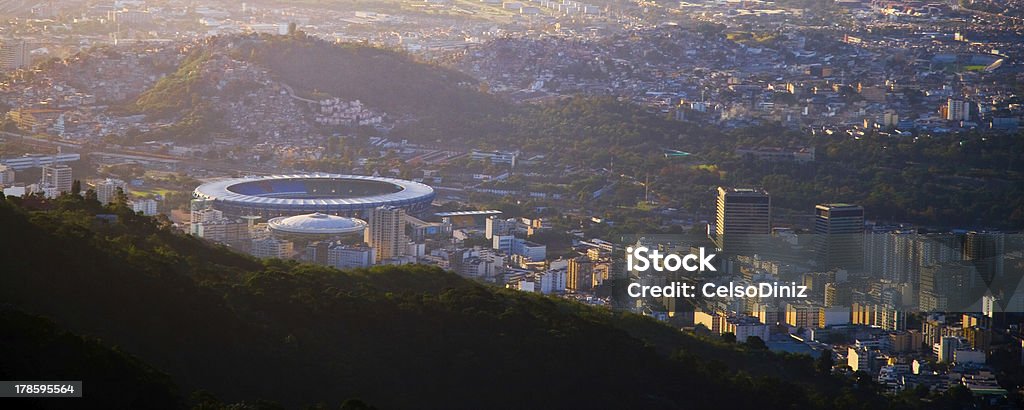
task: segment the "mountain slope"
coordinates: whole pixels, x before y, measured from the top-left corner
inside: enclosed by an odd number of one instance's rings
[[[720,408],[711,397],[730,397],[736,406],[827,408],[842,400],[856,408],[876,408],[889,404],[869,388],[854,390],[840,379],[815,375],[810,358],[776,355],[764,351],[710,344],[648,319],[550,298],[484,287],[436,268],[421,266],[386,267],[349,272],[279,261],[259,262],[172,232],[123,208],[104,210],[77,197],[66,196],[54,201],[11,199],[0,203],[0,225],[19,235],[0,235],[0,257],[6,264],[0,275],[0,301],[20,310],[52,318],[59,325],[80,334],[95,336],[169,374],[184,392],[206,389],[226,401],[268,399],[293,408],[319,402],[334,405],[355,397],[382,408],[678,408]],[[95,217],[95,212],[114,212],[118,221]]]
[[[49,321],[0,306],[0,353],[0,380],[57,381],[88,380],[82,387],[82,398],[25,400],[18,404],[24,408],[79,408],[83,405],[94,408],[177,408],[184,404],[175,387],[168,377],[120,351],[108,348],[97,341],[85,339],[61,330]]]
[[[333,43],[299,34],[294,36],[275,36],[265,35],[230,38],[230,50],[234,57],[256,63],[269,69],[282,81],[305,93],[323,93],[349,100],[358,99],[372,107],[397,115],[461,117],[491,112],[499,112],[507,107],[496,99],[478,91],[478,81],[470,76],[454,70],[417,61],[407,54],[365,45]]]

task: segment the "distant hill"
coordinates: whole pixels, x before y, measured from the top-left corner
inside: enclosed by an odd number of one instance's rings
[[[293,89],[296,95],[314,100],[336,97],[346,100],[359,100],[374,111],[386,113],[393,119],[419,119],[442,118],[447,122],[462,123],[493,113],[502,113],[509,108],[506,103],[493,96],[480,92],[476,79],[457,71],[417,61],[407,54],[360,44],[336,44],[300,34],[284,36],[262,35],[238,35],[209,38],[189,52],[174,71],[159,81],[122,109],[128,113],[143,113],[153,120],[173,121],[173,125],[124,142],[136,142],[149,139],[169,139],[187,143],[209,142],[213,134],[237,132],[226,125],[224,103],[258,104],[245,95],[255,89],[272,86],[247,80],[226,81],[232,68],[253,66],[265,68],[272,78]],[[296,121],[310,121],[310,118],[292,118]]]
[[[228,38],[232,55],[267,67],[282,81],[304,93],[320,93],[351,100],[360,100],[372,107],[386,111],[394,115],[410,114],[420,116],[460,116],[490,112],[505,108],[504,103],[489,95],[479,92],[477,79],[457,71],[417,61],[409,55],[401,52],[353,43],[337,44],[299,34],[294,36],[277,36],[265,35]]]
[[[184,393],[204,389],[226,402],[266,399],[294,408],[320,402],[332,406],[356,397],[381,408],[723,408],[777,408],[882,408],[891,405],[869,383],[858,386],[816,372],[811,357],[774,354],[759,348],[705,342],[647,318],[524,293],[488,288],[433,267],[404,265],[347,272],[277,260],[262,262],[172,232],[155,220],[133,214],[123,207],[106,209],[77,197],[65,196],[52,202],[37,198],[0,200],[0,226],[18,235],[0,235],[0,301],[13,309],[51,318],[59,327],[96,338],[167,373]],[[32,377],[69,377],[83,370],[53,362]],[[138,393],[160,377],[139,376],[139,383],[125,387]],[[8,321],[0,320],[3,335],[16,328]],[[96,212],[111,212],[117,219],[95,217]]]

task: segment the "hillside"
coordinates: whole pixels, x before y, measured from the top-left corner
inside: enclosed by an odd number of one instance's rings
[[[1024,199],[1020,187],[1024,172],[1024,140],[1016,136],[989,137],[984,133],[921,137],[914,139],[870,134],[855,140],[844,136],[813,136],[776,126],[728,130],[673,120],[610,97],[574,97],[538,104],[510,104],[483,92],[475,79],[453,70],[420,62],[404,53],[356,44],[334,44],[299,34],[290,36],[250,35],[212,38],[194,49],[174,73],[164,78],[138,98],[132,108],[156,118],[175,118],[175,124],[137,137],[135,141],[169,139],[185,142],[206,142],[219,133],[240,133],[260,142],[251,130],[264,130],[264,135],[308,135],[316,133],[306,105],[285,97],[268,112],[259,106],[267,99],[281,96],[281,91],[263,82],[288,84],[296,94],[317,98],[329,96],[361,101],[396,121],[391,136],[424,144],[455,149],[519,149],[530,155],[544,154],[544,167],[574,166],[583,169],[614,168],[615,173],[636,177],[649,175],[656,200],[667,206],[689,210],[706,209],[713,199],[708,194],[717,186],[763,186],[773,194],[775,206],[803,215],[817,202],[855,202],[865,206],[870,219],[954,227],[1018,229],[1024,225]],[[760,161],[735,154],[738,147],[816,148],[816,160],[808,163]],[[264,70],[268,74],[252,79],[227,81],[226,74]],[[664,157],[664,149],[689,151],[695,155],[685,159]],[[635,203],[636,198],[628,198],[610,206]]]
[[[305,94],[324,94],[349,100],[360,100],[369,105],[396,115],[466,117],[500,111],[508,107],[494,97],[478,92],[478,81],[470,76],[454,70],[417,61],[406,53],[353,43],[337,44],[299,34],[293,36],[272,36],[268,35],[231,38],[230,52],[234,57],[261,65],[271,70],[278,79]]]
[[[507,110],[507,105],[494,97],[480,92],[476,80],[456,71],[420,62],[405,53],[357,44],[335,44],[300,34],[285,36],[257,35],[237,35],[209,38],[189,48],[174,69],[134,99],[115,110],[127,114],[145,114],[148,120],[169,124],[143,134],[128,135],[115,142],[131,144],[151,140],[171,140],[183,143],[207,143],[218,135],[247,137],[256,140],[263,140],[276,135],[305,135],[318,133],[308,102],[337,97],[345,101],[359,100],[369,109],[388,118],[388,122],[440,118],[458,123]],[[321,130],[334,133],[339,129]],[[349,127],[346,132],[357,132]]]
[[[0,235],[0,257],[6,264],[0,276],[0,302],[20,311],[51,318],[59,327],[100,340],[168,374],[185,398],[202,389],[227,402],[266,399],[292,408],[321,402],[332,406],[355,397],[382,408],[582,408],[717,408],[720,404],[694,397],[730,397],[735,407],[874,408],[887,405],[868,383],[857,388],[838,378],[820,376],[809,357],[776,355],[757,348],[702,341],[649,319],[553,299],[482,286],[435,268],[420,266],[386,267],[349,272],[279,261],[260,262],[167,230],[158,221],[134,215],[124,208],[106,209],[77,197],[66,196],[54,201],[15,198],[0,202],[0,224],[19,235]],[[112,212],[117,221],[94,216],[98,212]],[[75,370],[53,368],[54,376]]]
[[[86,339],[57,328],[52,322],[0,306],[0,349],[4,354],[0,356],[0,380],[90,380],[88,384],[83,384],[83,399],[70,399],[57,403],[50,399],[42,399],[20,403],[27,408],[71,408],[81,400],[85,400],[92,408],[179,408],[184,404],[175,387],[167,376],[121,351],[104,346],[100,341]]]

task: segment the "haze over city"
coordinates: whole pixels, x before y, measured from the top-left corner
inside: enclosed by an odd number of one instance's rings
[[[207,1],[203,0],[0,0],[0,328],[0,400],[43,408],[678,408],[1007,409],[1024,407],[1024,142],[1019,125],[1024,109],[1024,3],[1017,0],[898,1],[354,0]]]

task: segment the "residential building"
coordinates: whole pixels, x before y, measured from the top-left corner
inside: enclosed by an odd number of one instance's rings
[[[375,249],[375,259],[377,263],[404,256],[406,252],[408,240],[405,231],[405,210],[397,207],[380,207],[367,211],[367,217],[368,228],[365,232],[365,242]]]
[[[47,165],[43,166],[42,179],[42,184],[52,186],[60,193],[71,191],[73,182],[72,170],[69,166],[62,164],[57,164],[53,165]]]

